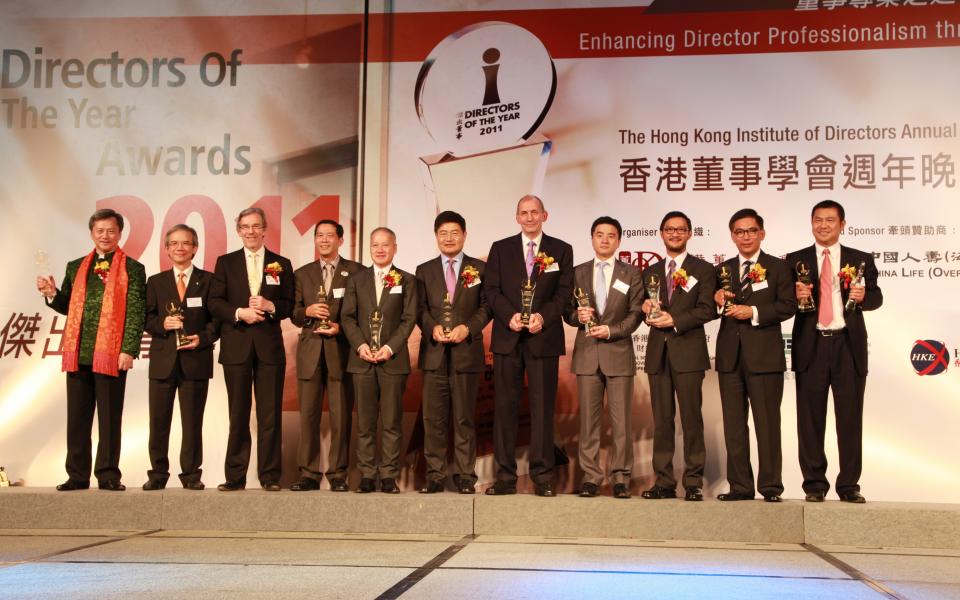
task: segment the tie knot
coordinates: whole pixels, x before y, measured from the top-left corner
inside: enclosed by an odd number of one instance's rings
[[[674,259],[671,259],[670,263],[669,261],[669,267],[670,269],[674,269],[676,266],[676,262]]]
[[[528,242],[528,247],[532,250],[535,245],[535,241],[532,240]]]
[[[825,248],[822,253],[824,256],[828,256],[829,254],[829,249],[827,249]]]
[[[605,262],[600,262],[598,263],[597,264],[597,268],[603,270],[607,265],[607,263]]]
[[[182,281],[185,279],[185,273],[181,272],[178,275],[178,279]]]

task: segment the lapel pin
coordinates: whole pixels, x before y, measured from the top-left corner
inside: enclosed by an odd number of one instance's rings
[[[340,274],[341,276],[345,277],[349,276],[349,273],[346,271],[341,271]]]

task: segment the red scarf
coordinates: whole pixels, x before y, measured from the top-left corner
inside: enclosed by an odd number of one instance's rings
[[[123,338],[123,328],[125,323],[128,282],[125,253],[119,247],[115,253],[104,284],[104,289],[94,351],[92,371],[96,373],[114,376],[119,376],[118,361]],[[93,251],[85,257],[76,274],[70,300],[64,335],[62,371],[74,372],[79,369],[79,349],[81,329],[87,286],[87,276],[90,266],[97,254]]]

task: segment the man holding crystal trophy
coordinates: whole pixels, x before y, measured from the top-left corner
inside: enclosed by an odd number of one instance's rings
[[[878,309],[884,301],[878,282],[878,274],[872,254],[841,245],[838,240],[845,227],[845,212],[843,206],[832,200],[824,200],[812,207],[811,222],[815,244],[788,254],[787,263],[795,266],[795,292],[799,307],[793,326],[792,367],[796,374],[797,422],[800,463],[807,502],[822,502],[830,486],[826,477],[827,461],[824,449],[828,392],[832,390],[836,423],[839,466],[835,489],[842,502],[865,503],[858,483],[862,469],[862,421],[867,368],[867,335],[863,312]]]
[[[573,351],[571,370],[576,374],[580,413],[579,462],[584,474],[579,493],[580,497],[596,497],[605,478],[600,459],[601,430],[604,398],[606,394],[611,425],[613,446],[609,456],[610,471],[608,477],[613,486],[612,493],[615,498],[629,499],[633,459],[633,440],[630,428],[636,366],[632,335],[642,321],[643,291],[639,268],[614,258],[621,241],[622,225],[615,219],[606,216],[595,219],[591,227],[591,242],[596,257],[574,268],[574,292],[563,317],[568,324],[578,328]]]
[[[341,327],[341,311],[348,278],[365,268],[361,264],[342,257],[339,253],[344,241],[344,227],[335,221],[325,219],[316,224],[314,234],[315,247],[319,258],[295,271],[295,299],[291,322],[301,328],[297,350],[297,376],[300,419],[300,433],[297,459],[301,478],[290,487],[294,491],[318,490],[324,472],[321,468],[320,425],[325,391],[329,404],[330,445],[325,473],[332,491],[348,491],[349,448],[354,400],[352,382],[346,371],[350,351],[346,336]]]
[[[150,430],[148,446],[152,466],[142,489],[149,491],[164,489],[169,477],[168,447],[175,396],[179,398],[182,435],[179,478],[185,490],[204,490],[201,467],[203,454],[202,427],[209,382],[213,375],[213,348],[219,337],[220,322],[210,313],[209,294],[212,274],[192,264],[199,245],[196,229],[180,223],[167,231],[164,240],[165,249],[173,268],[153,275],[147,280],[145,330],[151,334],[149,372],[149,400]]]
[[[410,361],[407,342],[417,320],[417,284],[413,275],[396,267],[393,262],[397,249],[396,235],[390,228],[378,227],[370,233],[370,253],[374,265],[348,278],[341,315],[341,323],[351,349],[346,370],[352,375],[356,398],[358,424],[357,447],[357,465],[361,474],[361,481],[356,491],[362,493],[375,492],[379,478],[380,490],[385,493],[399,493],[400,460],[402,437],[403,396],[410,369]],[[378,421],[381,427],[380,458],[376,457]]]
[[[434,220],[434,229],[440,256],[418,265],[416,272],[418,287],[418,323],[422,333],[419,355],[419,366],[423,371],[422,406],[424,433],[424,452],[427,469],[427,481],[420,493],[435,493],[444,491],[449,429],[452,421],[454,457],[453,466],[453,482],[459,493],[470,494],[475,492],[476,435],[475,424],[476,403],[480,380],[484,367],[483,331],[491,316],[482,285],[486,264],[482,261],[466,255],[463,250],[466,239],[466,221],[460,214],[452,211],[442,211]]]
[[[573,293],[572,246],[543,233],[542,226],[549,216],[541,199],[528,194],[519,200],[516,209],[516,221],[521,229],[520,233],[495,242],[489,251],[484,287],[494,318],[491,347],[494,357],[495,395],[494,452],[497,468],[496,483],[485,491],[489,495],[515,494],[517,483],[516,438],[525,373],[527,377],[531,424],[530,441],[528,455],[530,474],[537,496],[554,497],[554,411],[557,393],[559,356],[566,353],[562,317]]]

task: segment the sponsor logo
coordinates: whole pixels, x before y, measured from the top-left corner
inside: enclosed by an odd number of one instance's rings
[[[946,371],[949,365],[949,352],[944,342],[933,340],[916,340],[910,354],[910,360],[915,371],[919,375],[937,375]]]

